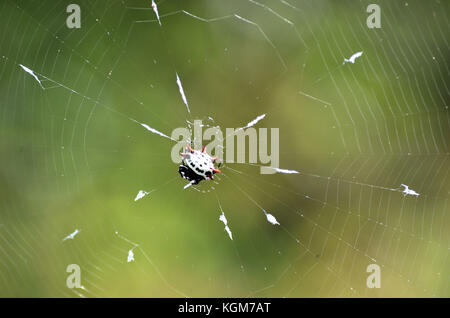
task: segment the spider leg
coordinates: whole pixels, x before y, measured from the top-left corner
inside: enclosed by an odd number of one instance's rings
[[[182,165],[180,165],[178,169],[178,171],[181,177],[186,179],[186,173],[188,172],[188,168],[186,166]]]

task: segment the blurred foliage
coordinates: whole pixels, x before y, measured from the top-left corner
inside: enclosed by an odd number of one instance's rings
[[[84,296],[129,297],[247,297],[336,297],[449,296],[449,165],[449,28],[449,3],[445,1],[380,1],[382,29],[367,29],[366,22],[368,1],[171,1],[159,1],[162,28],[148,8],[150,1],[78,1],[82,16],[81,29],[66,28],[66,6],[73,1],[6,1],[0,3],[0,142],[0,280],[0,296],[80,296],[66,287],[66,265],[75,263],[81,266],[83,290],[78,291]],[[225,163],[219,184],[204,182],[198,187],[207,193],[186,189],[169,154],[174,143],[147,131],[129,117],[170,135],[174,128],[187,126],[186,120],[213,118],[220,127],[241,127],[264,112],[267,116],[257,127],[280,128],[280,167],[301,171],[299,175],[259,175],[259,167]],[[382,289],[374,290],[366,288],[366,267],[373,262],[382,267]],[[193,114],[189,116],[177,90],[175,72],[179,73]],[[402,182],[422,194],[418,197],[405,197],[397,190]],[[220,220],[219,200],[234,236],[230,241]],[[30,67],[43,81],[45,90],[18,65]],[[281,226],[269,225],[260,207],[275,215]],[[134,251],[135,262],[127,263],[128,250],[134,247],[121,236],[139,245]],[[365,53],[353,64],[341,64],[357,50]],[[134,203],[138,190],[155,191]],[[82,230],[73,240],[61,241],[76,229]],[[218,20],[203,21],[179,10],[207,19],[226,17]]]

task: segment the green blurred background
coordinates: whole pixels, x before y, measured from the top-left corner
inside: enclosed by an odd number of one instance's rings
[[[68,29],[66,7],[74,1],[0,1],[0,297],[418,297],[450,297],[449,136],[449,1],[377,1],[381,9],[381,29],[369,29],[366,25],[368,1],[205,1],[157,1],[162,27],[158,23],[148,1],[75,1],[81,7],[81,29]],[[280,168],[299,170],[299,175],[261,175],[257,166],[225,164],[219,184],[201,183],[200,190],[186,189],[169,154],[174,142],[150,133],[129,117],[169,135],[174,128],[187,126],[186,120],[213,118],[220,127],[241,127],[264,112],[266,116],[257,127],[280,128]],[[83,289],[73,290],[66,287],[68,264],[79,264]],[[367,266],[374,263],[381,267],[381,289],[366,288]],[[180,76],[192,113],[189,117],[176,86],[176,71]],[[230,240],[219,220],[221,204],[234,237]],[[419,193],[419,197],[403,196],[400,186],[403,182]],[[342,64],[344,59],[361,50],[365,53],[353,64]],[[274,215],[281,225],[268,224],[261,208]],[[19,63],[35,71],[44,88],[20,67]],[[138,190],[154,191],[135,203]],[[82,230],[73,240],[62,240],[76,229]],[[133,262],[127,262],[128,251],[136,245]]]

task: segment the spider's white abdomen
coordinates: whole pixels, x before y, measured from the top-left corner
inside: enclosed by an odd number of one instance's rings
[[[207,173],[211,176],[213,174],[214,166],[213,162],[208,154],[202,153],[201,151],[195,150],[192,153],[188,153],[184,159],[184,163],[192,170],[197,174],[205,178],[208,178]]]
[[[215,168],[214,164],[218,158],[216,157],[212,157],[205,152],[205,145],[201,151],[195,150],[189,145],[186,146],[186,152],[179,154],[183,157],[182,161],[182,165],[179,166],[178,171],[182,178],[186,179],[190,181],[190,185],[195,185],[204,180],[212,180],[215,173],[221,173],[221,171]]]

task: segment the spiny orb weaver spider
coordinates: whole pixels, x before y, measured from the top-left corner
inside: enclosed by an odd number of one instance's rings
[[[201,151],[195,150],[188,144],[186,148],[187,152],[179,154],[182,156],[182,164],[179,166],[178,170],[182,178],[189,180],[191,184],[196,185],[203,180],[213,179],[213,175],[216,173],[221,173],[221,171],[215,168],[214,164],[218,158],[216,157],[212,157],[205,152],[206,145],[205,147],[204,145]]]

